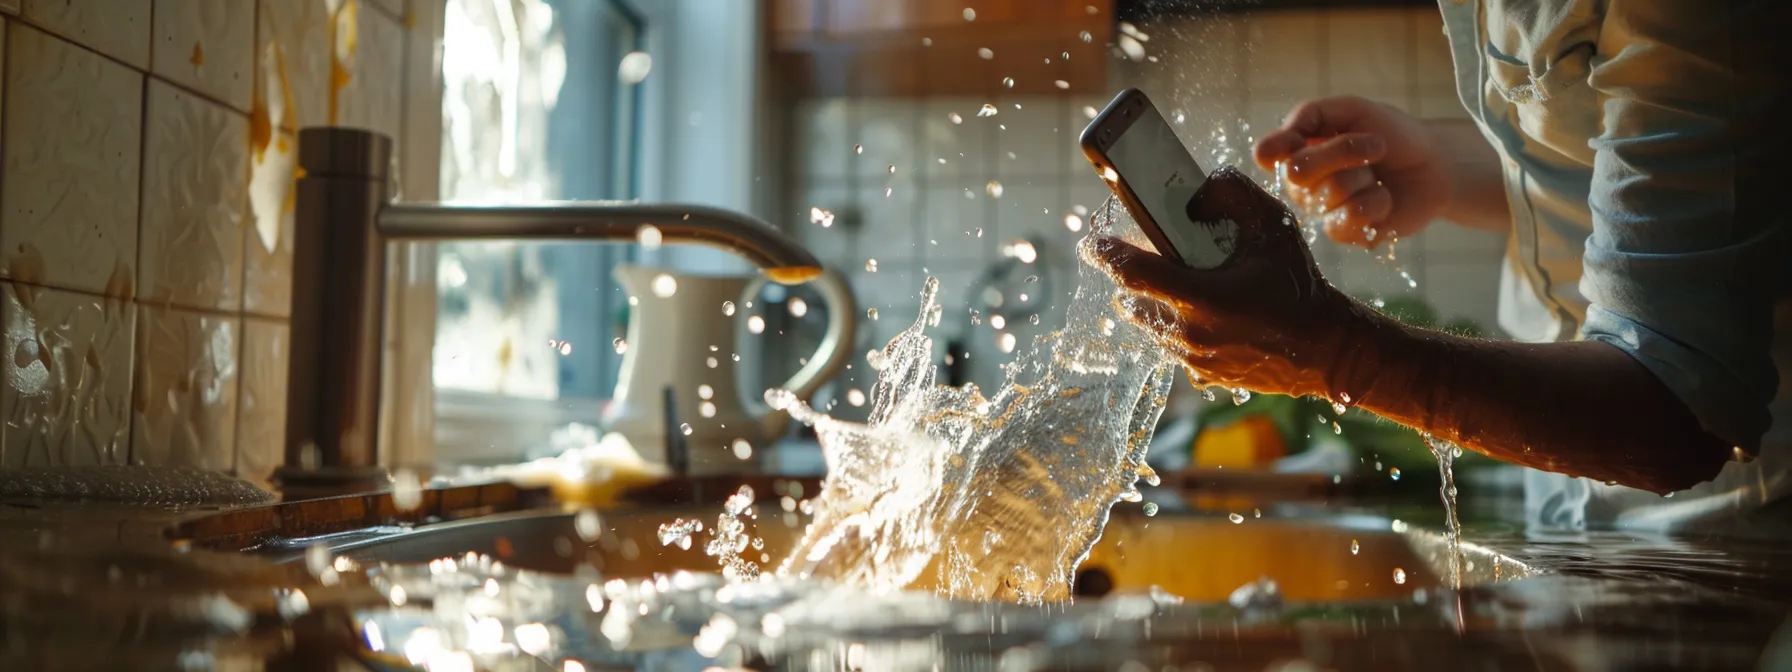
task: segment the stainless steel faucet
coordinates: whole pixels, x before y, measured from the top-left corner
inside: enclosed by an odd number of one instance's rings
[[[287,470],[305,471],[313,468],[366,469],[377,466],[387,243],[397,241],[496,239],[634,240],[644,224],[658,228],[664,241],[705,244],[738,253],[781,282],[799,282],[820,274],[821,263],[798,243],[770,225],[744,214],[703,206],[647,205],[630,202],[572,202],[546,205],[490,207],[390,202],[391,140],[383,135],[357,129],[326,127],[300,130],[294,242],[286,454]]]

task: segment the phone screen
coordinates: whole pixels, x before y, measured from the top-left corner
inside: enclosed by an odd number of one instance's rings
[[[1225,261],[1232,251],[1236,228],[1230,221],[1207,224],[1194,222],[1187,216],[1187,205],[1206,179],[1204,173],[1163,117],[1147,106],[1147,113],[1141,115],[1117,138],[1105,154],[1119,177],[1132,192],[1184,263],[1195,268],[1213,268]]]

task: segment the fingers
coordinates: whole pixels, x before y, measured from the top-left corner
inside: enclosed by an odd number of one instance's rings
[[[1343,204],[1326,212],[1323,221],[1325,231],[1328,237],[1340,243],[1372,248],[1378,243],[1381,226],[1393,211],[1393,199],[1390,191],[1384,186],[1376,185],[1359,192]]]
[[[1345,133],[1331,138],[1315,145],[1297,150],[1289,157],[1288,180],[1295,185],[1308,188],[1316,187],[1339,172],[1366,167],[1370,164],[1380,160],[1386,155],[1387,145],[1379,136],[1363,133]]]
[[[1197,222],[1216,222],[1228,219],[1238,225],[1236,250],[1260,250],[1284,245],[1299,238],[1296,228],[1289,225],[1296,220],[1284,203],[1263,189],[1255,182],[1232,167],[1228,166],[1215,171],[1190,201],[1187,210],[1190,219]]]
[[[1179,263],[1115,238],[1111,238],[1092,246],[1096,260],[1121,287],[1129,291],[1167,297],[1174,296],[1178,288],[1185,291],[1192,290],[1198,284],[1192,277],[1195,271]]]
[[[1297,187],[1289,189],[1290,195],[1299,201],[1302,206],[1312,211],[1325,212],[1340,206],[1362,191],[1377,186],[1377,178],[1373,170],[1367,167],[1360,166],[1332,174],[1313,187]]]
[[[1309,100],[1295,107],[1289,114],[1280,128],[1264,136],[1253,149],[1253,156],[1261,169],[1272,171],[1276,162],[1288,160],[1298,151],[1307,147],[1309,139],[1322,138],[1354,131],[1362,121],[1376,110],[1376,104],[1361,98],[1347,96]]]

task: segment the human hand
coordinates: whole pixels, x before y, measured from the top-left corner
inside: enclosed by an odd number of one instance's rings
[[[1261,138],[1254,148],[1254,159],[1264,170],[1273,172],[1277,163],[1286,161],[1290,197],[1309,211],[1321,212],[1326,235],[1337,242],[1371,248],[1383,240],[1413,235],[1448,208],[1451,196],[1450,170],[1426,128],[1419,121],[1392,107],[1357,97],[1334,97],[1306,101],[1292,110],[1283,126]]]
[[[1354,375],[1363,370],[1353,358],[1361,326],[1372,325],[1378,315],[1345,296],[1323,278],[1287,206],[1236,170],[1225,166],[1209,177],[1188,207],[1189,216],[1200,223],[1231,219],[1238,227],[1237,247],[1230,258],[1217,269],[1196,269],[1113,238],[1098,240],[1090,249],[1096,263],[1112,275],[1123,290],[1118,300],[1121,313],[1154,334],[1162,345],[1179,356],[1191,375],[1203,383],[1288,395],[1315,395],[1349,403],[1345,390],[1357,389]]]

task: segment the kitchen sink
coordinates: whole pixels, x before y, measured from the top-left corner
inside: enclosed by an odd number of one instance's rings
[[[1450,572],[1451,548],[1443,534],[1371,515],[1328,515],[1291,518],[1241,518],[1200,513],[1162,513],[1150,517],[1136,511],[1115,510],[1102,537],[1078,571],[1076,593],[1085,596],[1160,590],[1193,602],[1225,602],[1242,587],[1267,579],[1276,583],[1281,599],[1292,602],[1353,602],[1410,599],[1417,590],[1446,586]],[[607,578],[646,578],[658,573],[719,571],[717,561],[702,551],[719,509],[708,506],[674,506],[603,511],[595,541],[583,541],[577,514],[569,512],[522,512],[404,529],[334,545],[334,553],[364,563],[421,563],[473,553],[488,555],[510,567],[554,573],[572,573],[581,563],[593,565]],[[808,517],[773,506],[761,506],[748,528],[763,540],[762,565],[773,569],[800,537]],[[1469,543],[1462,548],[1462,584],[1469,587],[1526,576],[1532,571],[1520,562]],[[660,526],[679,521],[702,520],[706,530],[690,536],[689,546],[660,543]]]

